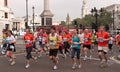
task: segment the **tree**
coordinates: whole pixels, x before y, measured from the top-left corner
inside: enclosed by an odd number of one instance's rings
[[[87,15],[83,18],[82,19],[78,18],[74,19],[72,23],[73,24],[74,24],[74,20],[75,22],[76,20],[79,27],[81,23],[82,26],[88,27],[86,28],[90,27],[97,30],[96,27],[98,27],[95,23],[95,18],[92,14],[88,14],[90,15]],[[111,26],[112,22],[112,13],[105,11],[107,10],[102,10],[99,15],[98,18],[98,25],[101,25],[106,26],[108,23],[109,28]],[[93,25],[94,22],[94,27]]]
[[[102,25],[106,26],[108,23],[108,26],[111,26],[112,22],[112,13],[110,12],[105,11],[107,10],[103,10],[103,11],[99,17],[98,19],[98,23],[101,25]]]
[[[61,21],[61,25],[64,26],[66,25],[66,22],[65,21]]]

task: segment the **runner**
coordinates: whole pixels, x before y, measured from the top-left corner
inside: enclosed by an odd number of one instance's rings
[[[7,34],[8,36],[6,39],[7,46],[7,50],[6,54],[9,58],[10,56],[11,65],[13,65],[17,62],[15,62],[15,58],[13,52],[15,49],[15,45],[14,45],[16,42],[16,40],[14,36],[13,35],[11,30],[8,30]]]
[[[117,36],[116,34],[116,43],[119,49],[119,53],[120,51],[120,31]]]
[[[69,53],[68,54],[70,53],[69,47],[70,49],[70,45],[68,41],[69,41],[69,34],[68,36],[67,32],[63,32],[63,36],[62,37],[65,50],[65,54]]]
[[[6,46],[4,45],[6,45],[5,41],[2,41],[2,42],[0,50],[1,53],[0,54],[5,55],[6,53]]]
[[[45,37],[43,35],[43,29],[39,29],[37,37],[39,42],[40,48],[40,55],[38,57],[40,58],[41,57],[43,52],[44,52],[45,42]]]
[[[47,44],[48,40],[47,42],[48,36],[45,30],[44,29],[43,33],[44,45],[44,49],[43,49],[45,52],[47,56],[48,52],[47,54],[48,49]]]
[[[26,34],[24,35],[24,39],[26,47],[26,51],[27,55],[26,54],[27,63],[25,67],[25,68],[29,68],[30,66],[30,59],[32,59],[32,55],[31,54],[33,47],[33,42],[34,38],[32,34],[30,33],[30,29],[26,29]]]
[[[84,32],[84,47],[83,45],[84,50],[84,54],[85,56],[83,60],[87,60],[88,59],[87,56],[88,55],[87,51],[89,50],[90,55],[89,58],[90,60],[92,57],[92,53],[91,46],[92,42],[91,41],[92,37],[91,33],[89,33],[88,29],[85,29]]]
[[[95,44],[96,40],[96,36],[94,32],[92,30],[92,50],[94,51]]]
[[[38,50],[36,46],[37,38],[37,36],[38,32],[36,30],[34,33],[34,37],[33,46],[33,51],[34,49],[37,54]]]
[[[72,50],[71,55],[73,62],[72,70],[73,69],[75,69],[77,65],[76,59],[78,60],[78,68],[81,68],[80,55],[80,45],[81,43],[80,38],[79,38],[76,30],[74,30],[74,33],[72,39]],[[77,57],[75,59],[75,57],[76,54],[76,56]]]
[[[2,39],[1,52],[4,56],[6,53],[6,46],[7,48],[6,40],[7,34],[5,30],[3,29],[2,33],[3,33]]]
[[[100,62],[100,66],[103,66],[105,64],[107,65],[108,60],[107,57],[107,53],[109,49],[108,50],[108,46],[109,34],[108,33],[104,31],[104,27],[102,26],[100,26],[98,31],[97,34],[98,48],[98,54],[101,64]],[[105,62],[103,60],[102,56],[104,56],[105,60]]]
[[[62,32],[59,32],[59,38],[58,38],[60,42],[59,45],[59,50],[62,55],[62,57],[66,59],[66,56],[64,46],[62,36]]]
[[[111,34],[109,41],[108,42],[108,46],[110,53],[114,52],[112,50],[114,39]]]
[[[81,47],[80,45],[81,51],[81,57],[84,51],[83,47],[84,41],[84,34],[82,30],[80,30],[78,35],[81,40]]]
[[[68,35],[67,33],[68,37],[69,49],[68,47],[69,54],[71,52],[71,48],[72,42],[72,34],[73,33],[69,32],[68,31]]]
[[[55,28],[53,26],[51,29],[51,33],[49,34],[49,38],[48,38],[50,50],[49,53],[50,59],[54,62],[54,66],[53,68],[55,71],[58,67],[57,66],[58,61],[57,56],[59,46],[58,41],[58,37],[59,37],[57,33],[55,33]]]

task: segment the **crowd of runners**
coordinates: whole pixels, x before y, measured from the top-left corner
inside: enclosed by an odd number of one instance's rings
[[[54,64],[53,69],[58,69],[59,59],[58,52],[60,53],[62,57],[66,59],[66,58],[70,56],[72,60],[73,66],[70,66],[73,68],[71,69],[80,68],[82,67],[81,59],[81,56],[83,56],[83,60],[87,60],[90,59],[91,61],[93,53],[95,47],[96,48],[97,46],[98,51],[98,55],[100,62],[101,67],[103,64],[107,65],[108,59],[108,55],[107,57],[108,52],[113,52],[112,47],[114,43],[118,49],[119,53],[120,51],[120,32],[115,36],[110,35],[109,33],[105,31],[103,26],[100,26],[97,33],[91,30],[87,29],[82,30],[78,30],[74,29],[73,31],[63,31],[65,30],[58,31],[54,26],[50,28],[50,33],[48,34],[45,29],[38,28],[38,30],[32,33],[31,33],[30,29],[26,29],[26,33],[23,38],[25,43],[26,49],[26,64],[25,68],[29,68],[30,66],[30,61],[31,59],[35,60],[43,55],[44,52],[47,56],[49,53],[49,57],[51,61],[52,60]],[[10,59],[11,65],[13,65],[16,63],[15,58],[16,58],[14,54],[12,53],[16,51],[16,47],[15,46],[16,40],[13,34],[12,35],[12,31],[8,30],[7,32],[3,31],[3,39],[1,47],[1,53],[7,57],[11,58]],[[30,53],[33,51],[35,51],[37,55],[35,56],[34,56]],[[39,49],[36,45],[38,41],[39,43]]]

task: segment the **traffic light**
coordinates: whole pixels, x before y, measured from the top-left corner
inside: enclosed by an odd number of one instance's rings
[[[81,24],[79,26],[81,30],[83,27],[83,25]]]
[[[76,20],[75,19],[74,24],[75,28],[78,28],[78,25]]]
[[[107,23],[105,26],[105,30],[108,31],[109,31],[109,25]]]

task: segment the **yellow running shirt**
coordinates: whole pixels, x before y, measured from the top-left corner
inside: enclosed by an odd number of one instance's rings
[[[50,49],[58,49],[59,47],[58,41],[57,37],[58,37],[56,33],[53,37],[51,33],[49,36],[49,37],[49,43]]]

